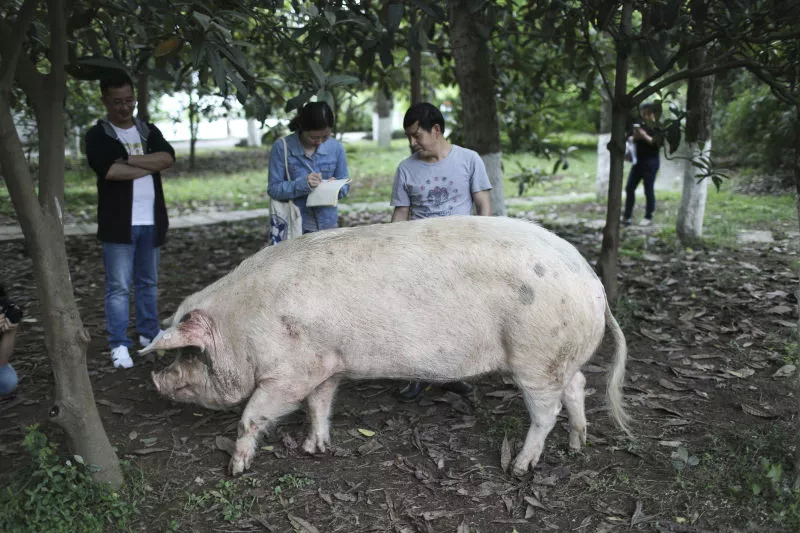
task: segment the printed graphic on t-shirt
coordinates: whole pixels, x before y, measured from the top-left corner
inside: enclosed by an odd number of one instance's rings
[[[434,206],[440,206],[449,201],[458,201],[458,188],[449,189],[454,186],[454,181],[444,177],[436,177],[426,180],[425,184],[419,185],[421,196],[425,197],[428,203]]]

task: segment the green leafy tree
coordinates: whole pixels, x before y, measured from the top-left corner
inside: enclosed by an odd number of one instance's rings
[[[123,482],[119,462],[107,437],[97,410],[86,366],[86,352],[89,336],[82,322],[71,284],[64,241],[63,217],[64,205],[64,157],[65,101],[67,94],[67,77],[94,78],[109,68],[119,68],[119,59],[87,56],[86,52],[95,49],[92,39],[109,32],[114,36],[120,20],[127,20],[135,34],[137,47],[155,52],[167,42],[170,53],[164,54],[165,68],[171,59],[172,72],[185,68],[211,72],[217,87],[224,93],[232,86],[240,99],[245,99],[254,84],[247,72],[246,59],[226,24],[246,17],[252,7],[246,3],[200,1],[179,9],[166,2],[150,2],[144,7],[135,3],[75,2],[23,0],[4,3],[0,10],[0,47],[3,51],[0,60],[0,164],[33,264],[33,271],[43,315],[45,345],[55,377],[55,395],[49,418],[64,429],[70,449],[92,466],[95,480],[117,486]],[[14,91],[21,91],[30,104],[39,131],[38,146],[39,165],[36,175],[31,173],[14,119]],[[189,59],[186,67],[180,63],[180,52]]]

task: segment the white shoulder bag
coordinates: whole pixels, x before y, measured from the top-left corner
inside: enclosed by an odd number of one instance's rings
[[[302,235],[302,218],[300,210],[292,200],[282,201],[270,198],[269,212],[270,214],[270,232],[268,238],[268,245],[273,245],[289,239],[292,239]],[[285,178],[291,181],[289,172],[288,161],[288,148],[285,138],[282,138],[284,149]]]

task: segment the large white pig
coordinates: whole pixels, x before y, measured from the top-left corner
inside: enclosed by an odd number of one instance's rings
[[[302,448],[309,453],[323,452],[328,444],[332,401],[340,378],[381,378],[443,382],[468,379],[498,371],[512,377],[521,390],[531,418],[526,440],[513,465],[515,474],[523,474],[537,462],[563,402],[569,415],[569,446],[576,450],[585,442],[584,377],[580,369],[598,348],[607,325],[616,344],[615,357],[608,387],[609,410],[619,425],[627,431],[621,391],[625,371],[626,347],[624,336],[608,307],[603,286],[588,263],[571,244],[537,225],[515,219],[491,217],[445,217],[416,221],[322,231],[261,250],[220,280],[184,300],[170,321],[171,325],[141,352],[187,347],[169,367],[152,375],[158,391],[174,400],[195,403],[211,408],[225,408],[246,401],[229,470],[235,475],[250,467],[260,433],[307,400],[311,428]]]

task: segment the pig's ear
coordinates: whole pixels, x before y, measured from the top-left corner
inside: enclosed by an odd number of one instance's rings
[[[166,350],[188,346],[194,346],[204,349],[213,342],[213,320],[207,312],[199,309],[195,309],[186,314],[177,325],[169,328],[157,335],[148,346],[138,352],[143,355],[158,350]]]

